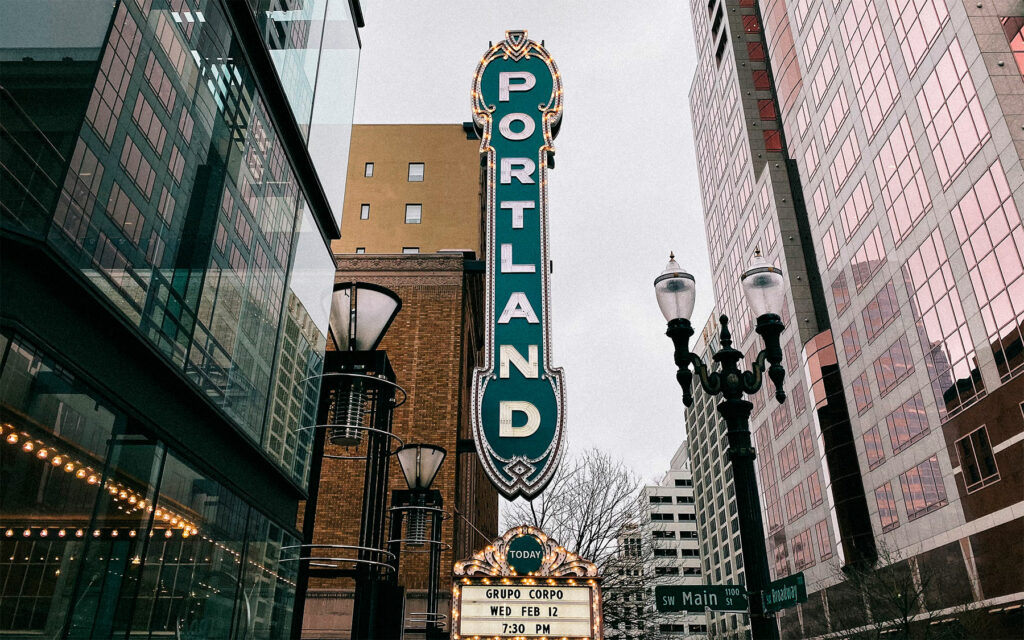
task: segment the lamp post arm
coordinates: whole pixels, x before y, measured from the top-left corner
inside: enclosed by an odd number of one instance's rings
[[[720,382],[718,374],[710,371],[701,358],[689,350],[689,339],[693,336],[694,331],[689,320],[682,318],[670,320],[666,334],[672,339],[675,348],[674,355],[674,360],[678,370],[676,376],[678,382],[683,392],[683,401],[685,406],[692,406],[693,400],[691,388],[693,373],[696,372],[702,386],[705,391],[711,394],[717,394],[720,389]],[[693,366],[692,373],[689,366]]]

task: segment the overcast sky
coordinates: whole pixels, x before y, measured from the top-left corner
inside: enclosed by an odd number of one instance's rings
[[[530,39],[545,41],[563,76],[565,105],[561,131],[555,142],[558,167],[549,174],[550,252],[554,262],[551,297],[553,365],[564,367],[567,390],[567,425],[569,453],[593,446],[613,453],[647,480],[661,476],[684,436],[683,409],[664,320],[654,298],[653,279],[664,269],[670,249],[697,280],[698,295],[693,324],[701,327],[712,307],[712,293],[688,102],[696,60],[687,1],[676,0],[623,2],[619,0],[417,1],[361,0],[365,19],[355,114],[356,123],[460,123],[471,119],[469,94],[473,72],[489,41],[499,41],[508,29],[527,29]]]

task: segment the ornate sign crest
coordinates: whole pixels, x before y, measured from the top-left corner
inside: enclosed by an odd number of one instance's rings
[[[549,286],[550,261],[547,244],[547,169],[553,165],[553,139],[562,114],[562,87],[558,69],[544,47],[528,39],[525,31],[508,31],[504,40],[489,49],[476,69],[472,92],[473,119],[482,130],[481,153],[486,156],[487,184],[487,294],[487,334],[484,365],[474,371],[473,422],[477,451],[492,482],[507,499],[537,496],[552,478],[561,454],[565,407],[562,369],[550,365]]]
[[[512,529],[470,558],[455,563],[452,598],[452,640],[469,637],[494,639],[531,637],[600,640],[602,636],[600,579],[596,565],[569,552],[538,528],[522,526]],[[537,567],[525,574],[517,572],[516,566]]]

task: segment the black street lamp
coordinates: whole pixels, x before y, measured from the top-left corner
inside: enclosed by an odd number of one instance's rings
[[[753,404],[742,397],[760,391],[767,362],[767,374],[774,384],[778,403],[786,400],[782,385],[785,375],[779,338],[784,328],[779,314],[784,300],[784,281],[781,270],[768,264],[758,251],[740,279],[745,296],[757,319],[756,332],[762,336],[765,346],[757,356],[749,371],[739,369],[738,364],[745,355],[733,347],[726,314],[721,316],[720,349],[711,357],[720,367],[711,371],[698,356],[689,351],[689,339],[695,334],[690,321],[695,299],[694,276],[683,271],[672,255],[664,272],[655,279],[656,298],[668,324],[667,334],[674,342],[677,379],[683,391],[683,403],[689,407],[693,401],[691,390],[692,364],[705,393],[724,397],[717,407],[727,425],[728,455],[733,467],[742,549],[750,607],[752,636],[757,640],[776,640],[779,636],[774,617],[764,613],[761,596],[770,581],[762,517],[754,466],[755,450],[752,444],[749,423]]]
[[[391,432],[392,410],[404,400],[405,392],[395,383],[395,375],[386,353],[377,348],[401,307],[401,300],[395,293],[381,286],[363,282],[341,282],[334,286],[330,317],[330,334],[337,350],[326,352],[323,369],[317,423],[302,429],[316,429],[310,468],[310,485],[304,518],[302,544],[295,546],[300,549],[298,574],[293,630],[294,638],[301,634],[306,592],[310,575],[327,578],[349,577],[355,580],[352,638],[391,638],[395,623],[381,605],[393,597],[391,581],[385,575],[394,570],[384,540],[389,458],[391,454],[391,440],[402,441]],[[366,460],[358,545],[315,544],[313,540],[323,461],[332,460]],[[325,453],[325,442],[328,438],[332,444],[344,447],[359,446],[365,438],[365,456],[331,455]],[[350,563],[356,568],[347,569],[340,566]],[[401,401],[396,401],[396,393],[403,395]]]
[[[437,610],[441,551],[444,544],[441,539],[441,531],[443,499],[440,491],[429,489],[446,455],[446,450],[440,446],[425,444],[407,444],[397,450],[396,455],[408,486],[407,491],[395,490],[392,496],[392,514],[389,550],[394,568],[392,575],[397,577],[401,546],[403,542],[410,547],[429,545],[429,567],[426,612],[423,616],[426,639],[439,637],[440,619]],[[408,511],[408,522],[406,538],[401,538],[403,515]],[[426,523],[429,515],[430,521],[430,540],[426,540]]]

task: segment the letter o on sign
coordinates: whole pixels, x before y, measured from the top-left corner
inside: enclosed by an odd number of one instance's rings
[[[499,125],[499,130],[503,137],[509,140],[516,141],[527,140],[534,132],[535,128],[535,124],[532,118],[523,113],[510,113],[501,118]],[[517,133],[512,131],[511,126],[512,122],[521,122],[523,125],[523,130]]]

